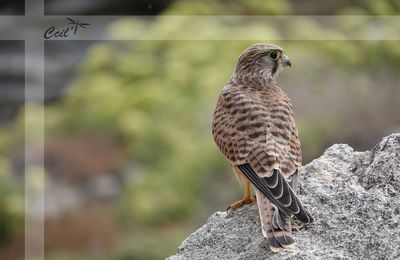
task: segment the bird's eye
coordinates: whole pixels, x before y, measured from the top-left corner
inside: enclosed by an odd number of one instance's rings
[[[268,54],[271,59],[273,60],[277,60],[279,56],[279,55],[278,51],[270,51]]]

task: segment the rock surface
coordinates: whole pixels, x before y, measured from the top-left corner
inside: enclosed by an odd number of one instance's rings
[[[400,259],[400,134],[392,134],[384,139],[370,151],[364,152],[356,152],[346,144],[336,144],[326,150],[322,156],[300,169],[299,195],[306,207],[316,220],[315,224],[306,228],[301,227],[294,231],[295,244],[291,247],[275,254],[270,251],[266,240],[262,236],[256,204],[249,205],[232,212],[217,212],[210,217],[205,225],[189,236],[180,246],[177,254],[168,258],[169,260],[188,259],[343,259]]]

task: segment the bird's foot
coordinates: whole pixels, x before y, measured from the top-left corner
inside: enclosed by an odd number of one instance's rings
[[[230,205],[227,210],[234,210],[239,208],[243,206],[243,205],[250,204],[256,201],[255,196],[251,195],[251,196],[246,197],[241,200],[238,201]]]

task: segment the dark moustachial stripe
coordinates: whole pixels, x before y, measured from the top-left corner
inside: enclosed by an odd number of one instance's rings
[[[272,74],[273,76],[276,72],[278,68],[278,60],[275,60],[273,66],[272,70]]]

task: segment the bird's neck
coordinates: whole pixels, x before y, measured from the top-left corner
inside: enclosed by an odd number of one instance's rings
[[[248,85],[258,89],[258,88],[262,89],[269,88],[278,88],[280,89],[279,85],[276,79],[276,77],[272,76],[270,72],[266,70],[261,71],[245,73],[239,73],[235,72],[232,76],[230,80],[236,84],[243,85]]]

